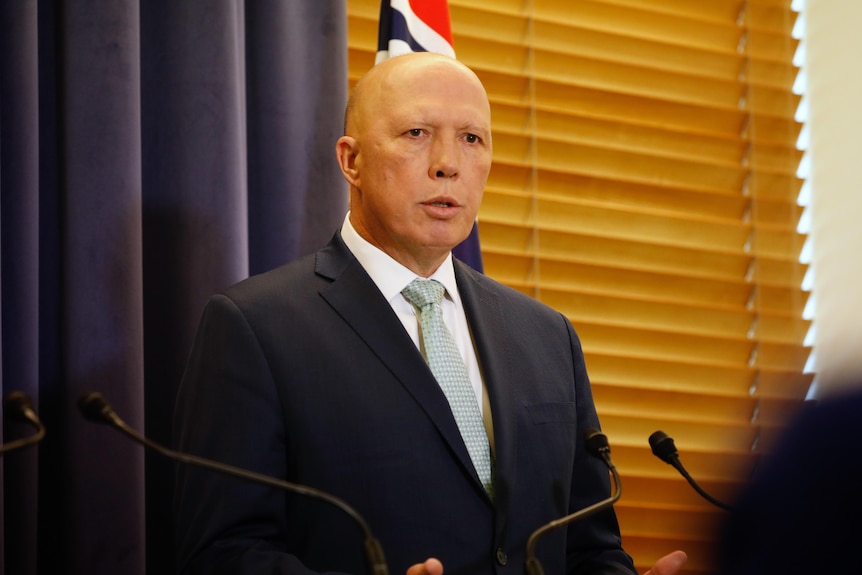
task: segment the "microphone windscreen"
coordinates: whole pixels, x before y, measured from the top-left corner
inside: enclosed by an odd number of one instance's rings
[[[609,444],[607,436],[595,428],[588,428],[585,434],[585,446],[590,454],[601,459],[603,452],[609,452],[610,450]]]
[[[678,452],[675,446],[673,439],[660,430],[655,432],[649,437],[649,441],[653,454],[670,465],[678,456]]]
[[[90,392],[80,397],[78,404],[79,409],[86,419],[94,422],[103,423],[112,423],[110,415],[113,411],[110,405],[104,397],[99,392]]]

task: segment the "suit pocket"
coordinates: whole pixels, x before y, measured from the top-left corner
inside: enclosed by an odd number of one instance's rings
[[[538,425],[557,423],[575,423],[576,419],[576,412],[574,402],[558,402],[554,403],[547,403],[531,404],[525,405],[529,417],[533,424]]]

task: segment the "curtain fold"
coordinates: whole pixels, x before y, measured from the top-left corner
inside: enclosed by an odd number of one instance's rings
[[[342,3],[329,1],[330,8],[322,10],[317,2],[284,2],[280,0],[261,0],[249,3],[247,11],[248,133],[250,271],[258,273],[312,251],[326,242],[340,225],[347,208],[347,189],[334,161],[335,141],[343,134],[343,111],[347,91],[346,16]],[[291,193],[295,189],[308,190],[306,194]],[[297,23],[304,23],[306,28],[298,29]],[[326,48],[340,45],[339,49]]]
[[[341,133],[347,88],[345,7],[343,0],[290,3],[267,0],[183,2],[168,0],[86,0],[79,2],[8,0],[0,4],[0,293],[2,394],[21,389],[31,396],[48,431],[40,445],[4,455],[0,521],[4,572],[25,575],[44,573],[173,573],[171,510],[173,463],[145,452],[113,430],[83,420],[75,403],[85,391],[100,391],[129,425],[168,445],[173,401],[201,309],[209,295],[243,278],[311,252],[331,236],[344,216],[348,196],[334,157],[334,142]],[[4,443],[30,432],[24,425],[3,421]]]
[[[116,489],[139,485],[143,469],[143,453],[118,435],[85,421],[76,414],[76,398],[90,390],[102,391],[129,424],[140,429],[143,422],[143,313],[141,246],[141,146],[139,18],[135,0],[106,2],[64,3],[60,25],[63,41],[60,59],[61,94],[60,179],[58,191],[61,201],[61,308],[59,322],[64,413],[64,428],[53,431],[62,435],[62,450],[66,459],[59,483],[64,499],[66,561],[77,574],[94,564],[130,574],[143,573],[144,492],[140,489]]]
[[[38,347],[38,304],[39,250],[38,200],[39,184],[38,161],[39,140],[38,103],[38,18],[35,3],[3,2],[0,6],[0,191],[0,267],[0,319],[2,326],[0,333],[2,371],[0,375],[0,389],[25,391],[36,403],[39,376]],[[37,452],[31,450],[9,453],[1,459],[3,499],[0,503],[0,513],[9,519],[9,523],[0,524],[0,531],[6,544],[0,548],[0,559],[7,558],[8,573],[29,573],[36,569],[36,521],[30,512],[36,508],[37,490],[33,479],[38,468]],[[29,432],[25,426],[9,421],[2,414],[4,442]],[[7,553],[7,549],[20,549],[21,553]]]

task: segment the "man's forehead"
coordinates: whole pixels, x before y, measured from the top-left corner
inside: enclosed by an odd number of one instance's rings
[[[408,61],[411,55],[403,55],[380,63],[365,76],[355,87],[349,112],[356,116],[354,120],[365,122],[385,116],[387,121],[417,121],[424,115],[428,121],[440,121],[437,117],[440,113],[440,98],[434,98],[440,91],[453,88],[462,93],[463,97],[447,94],[446,107],[452,116],[457,116],[455,106],[460,103],[463,108],[460,112],[461,123],[476,123],[477,128],[489,123],[490,108],[482,84],[469,69],[451,58],[443,56],[426,60]]]
[[[406,128],[428,126],[445,126],[473,132],[490,132],[490,110],[476,102],[462,101],[453,101],[441,98],[427,98],[422,95],[412,98],[393,98],[387,101],[382,100],[378,102],[378,109],[369,108],[366,112],[367,120],[383,122],[387,124]]]

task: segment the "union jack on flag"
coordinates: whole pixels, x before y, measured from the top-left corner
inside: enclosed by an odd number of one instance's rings
[[[374,63],[379,63],[388,58],[412,52],[433,52],[455,57],[449,10],[447,0],[382,0],[380,12],[378,32],[378,49]],[[474,223],[471,233],[464,241],[453,249],[453,254],[479,272],[484,272],[477,223]]]
[[[447,0],[383,0],[381,4],[379,24],[378,47],[376,63],[391,57],[411,52],[420,52],[425,51],[439,53],[455,57]]]

